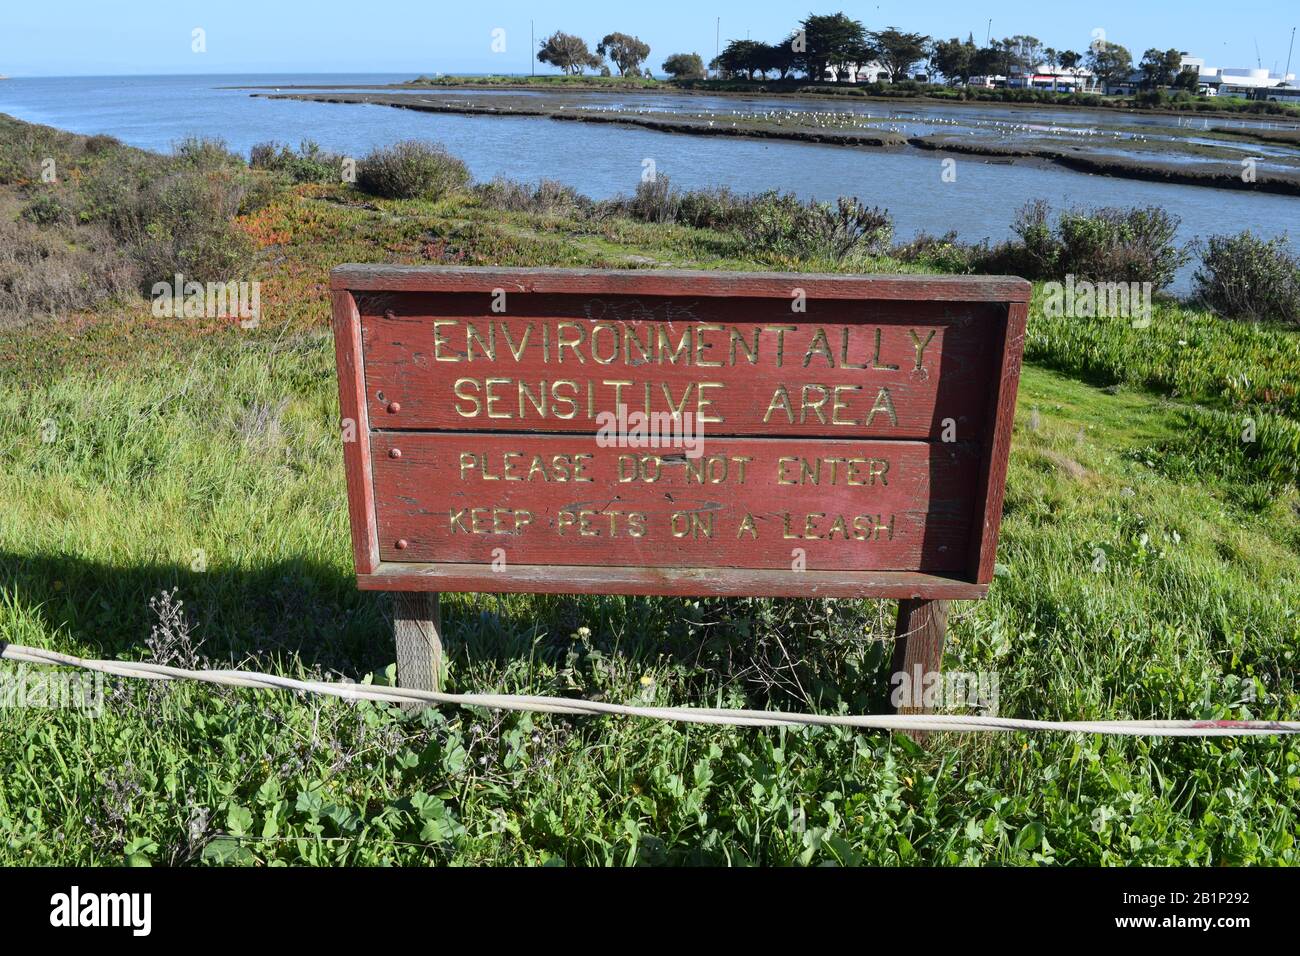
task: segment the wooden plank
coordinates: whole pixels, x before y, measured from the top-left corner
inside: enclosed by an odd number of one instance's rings
[[[440,599],[438,592],[424,591],[398,591],[393,594],[393,627],[397,666],[397,682],[399,687],[432,691],[441,691],[444,653],[441,634]],[[408,712],[417,712],[426,705],[416,703],[402,704],[402,708]]]
[[[331,269],[331,288],[335,290],[394,292],[488,292],[498,287],[512,292],[733,297],[738,296],[773,297],[789,300],[791,286],[803,288],[809,298],[888,299],[969,302],[1028,302],[1032,286],[1023,279],[1005,276],[944,276],[910,275],[868,276],[807,273],[736,273],[700,270],[605,270],[515,267],[478,267],[345,264]]]
[[[690,413],[701,431],[711,435],[755,434],[938,439],[946,428],[968,438],[980,434],[991,409],[986,400],[1001,358],[991,347],[1002,339],[1006,306],[981,303],[810,301],[803,312],[792,312],[790,297],[726,299],[600,295],[518,295],[504,299],[505,313],[492,313],[493,297],[483,293],[409,294],[358,297],[365,346],[368,412],[378,427],[389,429],[483,429],[497,431],[592,432],[621,405],[648,414]]]
[[[979,599],[986,595],[988,586],[969,582],[956,577],[910,572],[748,570],[709,568],[651,568],[508,564],[502,571],[494,571],[490,565],[445,563],[382,563],[371,573],[358,575],[358,587],[364,590],[511,593],[659,595],[860,598],[910,598]]]
[[[678,449],[603,447],[594,436],[375,432],[372,447],[380,557],[383,561],[506,562],[657,567],[692,566],[833,570],[863,569],[956,572],[967,567],[979,456],[979,445],[813,439],[719,438],[706,440],[694,460]]]
[[[984,433],[985,451],[977,487],[979,495],[976,511],[980,523],[972,537],[971,578],[979,583],[990,584],[995,571],[996,550],[1002,514],[1018,386],[1021,369],[1028,308],[1027,303],[1011,303],[998,346],[1000,365],[996,378],[996,387],[990,389],[988,421],[994,424]]]
[[[932,709],[924,706],[923,695],[929,676],[941,673],[944,647],[946,639],[949,606],[947,600],[927,600],[905,599],[900,601],[896,623],[891,689],[898,692],[900,680],[906,685],[910,701],[899,704],[895,709],[897,713],[928,713]],[[907,734],[919,742],[925,742],[926,732],[914,731]]]
[[[370,427],[365,396],[364,369],[360,320],[353,297],[348,291],[334,291],[331,296],[338,381],[340,412],[352,547],[357,574],[369,573],[379,561],[373,493],[369,435]]]

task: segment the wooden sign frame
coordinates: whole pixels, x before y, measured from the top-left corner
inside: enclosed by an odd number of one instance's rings
[[[1014,277],[875,276],[681,271],[428,267],[343,264],[331,271],[331,290],[353,552],[359,588],[410,594],[399,602],[396,629],[407,619],[425,642],[437,643],[436,606],[414,596],[445,591],[621,594],[632,595],[900,598],[899,630],[921,657],[932,660],[941,653],[947,600],[982,598],[992,580],[1031,284]],[[627,567],[605,563],[511,564],[502,572],[486,562],[393,559],[406,541],[381,542],[375,472],[386,464],[374,460],[375,446],[397,459],[410,440],[384,442],[387,435],[445,435],[453,431],[431,401],[402,411],[404,396],[368,392],[366,371],[398,381],[408,343],[377,328],[367,343],[362,304],[372,313],[385,302],[419,301],[418,315],[426,315],[432,303],[482,297],[484,316],[489,295],[505,292],[515,313],[518,301],[542,303],[553,297],[660,303],[686,300],[724,311],[737,303],[790,302],[793,289],[806,298],[805,312],[789,314],[790,327],[810,327],[821,321],[818,307],[908,310],[962,323],[962,333],[989,351],[982,394],[963,395],[980,421],[973,520],[962,561],[943,571],[705,566]],[[781,437],[811,441],[840,437],[857,441],[901,439],[813,431]],[[472,438],[506,434],[537,437],[547,431],[510,426],[474,430]],[[396,355],[380,374],[367,365],[367,349]],[[939,399],[933,396],[933,421],[923,421],[931,445],[938,427]],[[762,430],[720,430],[719,436],[762,436]],[[592,436],[575,424],[566,433]],[[922,640],[939,645],[921,653]],[[937,394],[941,381],[925,384]],[[674,369],[671,374],[700,374]]]

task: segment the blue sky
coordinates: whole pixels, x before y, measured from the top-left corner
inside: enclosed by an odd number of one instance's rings
[[[57,3],[0,0],[0,75],[58,75],[277,72],[526,72],[530,69],[529,20],[534,20],[538,37],[557,29],[580,34],[591,44],[614,29],[636,34],[651,45],[654,70],[668,53],[696,51],[709,60],[714,50],[715,18],[720,17],[722,41],[732,38],[778,39],[807,13],[843,11],[876,29],[889,25],[942,37],[972,33],[982,43],[991,17],[994,36],[1028,33],[1055,47],[1084,50],[1097,27],[1138,56],[1148,47],[1178,47],[1221,67],[1254,67],[1256,41],[1264,67],[1283,69],[1292,27],[1300,21],[1300,7],[1292,0],[1117,0],[1017,0],[980,3],[946,0],[852,3],[769,0],[660,0],[622,5],[605,0],[479,0],[455,3],[438,0],[143,0],[63,0]],[[492,30],[505,30],[505,53],[491,52]],[[205,30],[206,53],[192,52],[192,30]],[[1299,53],[1291,59],[1293,72],[1300,68]]]

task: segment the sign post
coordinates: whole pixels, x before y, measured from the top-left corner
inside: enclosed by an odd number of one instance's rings
[[[346,265],[332,270],[331,282],[353,550],[359,587],[394,592],[400,683],[435,688],[442,664],[436,593],[443,591],[899,598],[895,671],[933,673],[940,668],[949,600],[981,598],[992,579],[1030,285],[1017,278],[424,267]]]

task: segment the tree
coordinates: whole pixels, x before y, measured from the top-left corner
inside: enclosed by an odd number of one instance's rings
[[[933,61],[936,69],[949,83],[958,80],[964,85],[968,84],[973,73],[977,50],[972,40],[964,42],[954,37],[948,40],[936,42],[934,46]]]
[[[1165,50],[1162,75],[1164,85],[1173,85],[1182,71],[1182,53],[1175,49]]]
[[[591,53],[585,41],[578,37],[558,31],[541,42],[537,58],[539,62],[559,67],[566,74],[581,75],[587,67],[596,68],[602,65],[602,57]]]
[[[1107,89],[1117,80],[1127,77],[1132,70],[1132,57],[1129,51],[1123,46],[1099,39],[1092,46],[1088,55],[1089,68],[1103,81]]]
[[[1142,75],[1141,85],[1147,90],[1172,85],[1181,70],[1181,53],[1173,49],[1162,51],[1151,47],[1144,54],[1138,68]]]
[[[758,73],[763,79],[767,79],[768,71],[777,69],[777,49],[770,43],[758,43],[750,53],[749,57]]]
[[[1057,71],[1060,64],[1060,56],[1057,50],[1052,47],[1046,47],[1043,52],[1044,61],[1050,68],[1052,72],[1052,92],[1057,92]]]
[[[1143,89],[1154,89],[1158,84],[1158,78],[1163,66],[1163,52],[1157,49],[1151,48],[1143,53],[1143,57],[1138,65],[1138,69],[1142,76],[1140,84]]]
[[[1012,66],[1019,68],[1023,72],[1033,73],[1044,60],[1044,49],[1041,41],[1035,37],[1027,35],[1017,35],[1003,41],[1003,45],[1009,53]]]
[[[1000,41],[994,41],[991,45],[975,51],[971,64],[971,75],[977,75],[987,77],[992,77],[1000,74],[1006,77],[1009,67],[1006,62],[1006,56],[1000,45]]]
[[[983,68],[979,72],[989,75],[1001,75],[1008,78],[1018,64],[1016,49],[1014,42],[1011,38],[1000,40],[994,40],[990,45],[979,52]]]
[[[891,26],[884,30],[868,34],[870,50],[889,74],[891,82],[896,82],[900,79],[905,79],[914,65],[926,57],[926,50],[930,37],[922,34],[901,32]]]
[[[749,79],[753,79],[755,72],[763,69],[765,44],[751,40],[731,40],[715,60],[716,65],[730,75],[743,74]]]
[[[1077,79],[1077,70],[1083,58],[1079,53],[1070,50],[1062,51],[1058,54],[1058,60],[1059,66]]]
[[[809,15],[801,24],[803,31],[805,48],[800,56],[799,65],[805,72],[810,80],[820,81],[828,67],[834,69],[838,80],[843,81],[847,78],[847,68],[849,64],[859,62],[867,42],[866,33],[862,23],[840,12],[830,15]]]
[[[783,81],[799,66],[799,55],[794,52],[797,34],[792,33],[781,42],[769,45],[765,57],[770,69],[775,70]]]
[[[1182,66],[1180,60],[1180,69],[1172,84],[1173,88],[1194,93],[1199,92],[1199,70],[1194,66]]]
[[[597,46],[596,53],[600,56],[607,56],[618,68],[621,75],[639,75],[640,64],[648,58],[650,51],[649,46],[638,38],[624,33],[616,32],[605,36]]]
[[[705,77],[705,66],[699,54],[695,53],[670,55],[661,65],[661,70],[673,79],[701,79]]]

